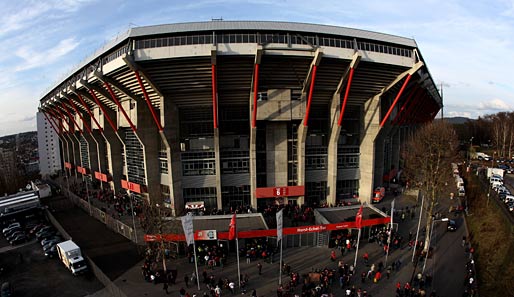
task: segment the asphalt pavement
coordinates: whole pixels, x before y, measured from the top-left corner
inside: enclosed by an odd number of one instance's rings
[[[458,228],[455,232],[446,232],[446,222],[435,222],[434,227],[434,237],[432,243],[434,249],[433,256],[426,261],[425,273],[433,276],[432,285],[426,289],[428,296],[434,289],[438,296],[448,297],[461,296],[464,289],[466,255],[461,244],[462,238],[466,233],[466,227],[462,215],[456,217],[451,213],[451,218],[456,220]],[[419,207],[417,207],[416,217],[403,220],[396,218],[394,223],[398,223],[398,231],[406,240],[403,247],[397,250],[392,250],[388,258],[387,266],[394,261],[400,260],[402,264],[400,269],[392,273],[390,279],[383,277],[377,284],[370,281],[362,283],[359,277],[362,271],[367,272],[373,263],[385,262],[383,248],[376,243],[370,243],[364,237],[361,242],[355,274],[351,282],[355,287],[367,290],[369,296],[395,296],[397,282],[403,285],[411,280],[414,270],[414,266],[412,262],[412,250],[408,249],[407,242],[409,232],[416,233],[419,215]],[[331,249],[327,247],[297,247],[284,249],[283,254],[283,261],[291,266],[291,271],[299,272],[300,276],[308,273],[313,270],[326,268],[337,269],[337,262],[332,262],[329,257]],[[258,275],[257,261],[247,264],[243,256],[241,260],[241,274],[249,274],[250,280],[247,288],[248,294],[255,288],[259,296],[276,296],[279,275],[278,254],[273,264],[261,262],[263,266],[262,275]],[[155,285],[144,281],[141,272],[142,261],[116,280],[115,284],[129,296],[152,296],[160,294],[165,295],[162,284]],[[207,289],[203,283],[199,291],[194,285],[186,288],[183,278],[185,272],[189,275],[194,271],[194,265],[190,263],[184,258],[173,260],[169,268],[178,270],[177,283],[169,287],[170,295],[178,296],[180,288],[185,288],[191,295],[195,293],[201,296]],[[233,280],[237,283],[237,266],[234,252],[229,257],[227,264],[223,269],[219,268],[208,270],[208,275],[213,274],[217,279],[221,277]],[[437,208],[443,217],[448,215],[449,206],[458,201],[450,199],[449,191],[447,196],[441,198]],[[396,198],[396,209],[399,211],[407,207],[411,208],[417,203],[411,198],[405,196]],[[354,263],[355,250],[338,259],[346,263]],[[337,283],[332,285],[333,296],[344,296],[343,290]],[[376,206],[388,208],[393,197],[389,197]],[[365,265],[361,257],[366,251],[369,255],[369,264]],[[420,262],[416,268],[416,274],[422,270],[424,262]],[[297,286],[294,292],[300,295],[302,286]],[[289,282],[289,276],[283,276],[282,283]],[[199,274],[207,267],[199,266]],[[424,217],[421,226],[421,230],[425,227]],[[424,238],[420,230],[420,241]],[[452,190],[449,185],[448,191]]]

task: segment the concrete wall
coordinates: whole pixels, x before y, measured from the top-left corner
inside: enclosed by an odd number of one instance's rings
[[[280,121],[289,121],[294,119],[299,120],[303,118],[305,107],[305,100],[291,100],[291,89],[268,89],[268,98],[257,103],[258,108],[257,111],[257,120]]]

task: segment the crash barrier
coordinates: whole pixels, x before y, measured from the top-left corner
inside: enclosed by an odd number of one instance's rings
[[[104,274],[102,270],[98,268],[92,259],[85,255],[85,251],[82,251],[83,254],[88,263],[89,267],[95,276],[105,287],[109,292],[110,296],[119,297],[127,297],[120,288],[119,288]],[[47,208],[46,212],[46,216],[51,223],[59,232],[63,237],[63,238],[67,240],[71,240],[72,238],[55,218],[50,211],[49,212]]]
[[[87,256],[85,257],[87,260],[91,270],[97,279],[104,285],[106,290],[110,293],[110,296],[117,297],[127,297],[127,295],[108,278],[103,272],[100,268],[98,268],[92,259]]]
[[[61,225],[55,218],[48,209],[45,209],[45,212],[46,216],[51,223],[58,231],[63,237],[63,238],[67,240],[71,240],[71,237]]]
[[[87,200],[82,199],[76,195],[72,192],[62,187],[62,193],[68,197],[73,203],[83,209],[85,212],[90,214],[90,215],[106,225],[110,229],[122,235],[133,242],[137,243],[136,235],[132,227],[125,224],[120,221],[115,219],[93,205],[90,205]]]

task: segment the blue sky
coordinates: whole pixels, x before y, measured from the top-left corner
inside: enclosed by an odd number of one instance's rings
[[[80,63],[107,42],[131,27],[180,22],[208,21],[215,17],[227,20],[271,20],[315,23],[357,28],[414,38],[418,44],[436,83],[444,85],[445,116],[465,116],[475,118],[481,115],[514,110],[514,0],[471,1],[435,0],[412,1],[384,0],[326,0],[322,1],[302,0],[265,0],[261,1],[209,0],[184,1],[172,0],[135,1],[125,0],[51,0],[18,1],[0,0],[2,11],[0,15],[0,107],[0,136],[22,132],[36,130],[35,114],[41,97]]]

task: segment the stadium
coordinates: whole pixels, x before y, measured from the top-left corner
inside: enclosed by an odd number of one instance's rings
[[[60,139],[61,157],[68,174],[85,181],[95,180],[102,188],[128,192],[151,203],[167,206],[175,216],[189,208],[223,209],[248,205],[254,208],[270,203],[317,204],[337,205],[352,197],[369,202],[375,189],[396,178],[402,166],[401,156],[402,144],[417,126],[433,119],[442,107],[442,100],[414,39],[356,29],[303,23],[246,21],[212,21],[163,25],[133,28],[98,51],[40,99],[39,110]]]

